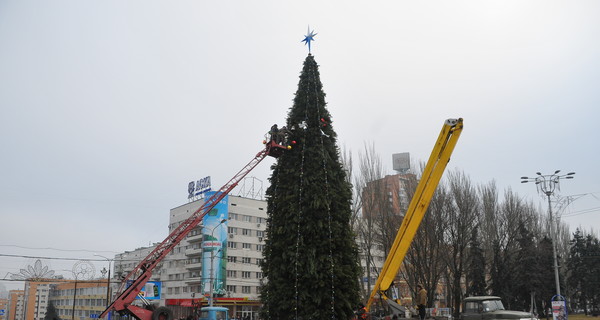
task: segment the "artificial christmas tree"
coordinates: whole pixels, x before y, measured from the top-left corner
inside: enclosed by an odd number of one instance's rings
[[[336,141],[336,134],[332,127],[331,116],[327,109],[317,64],[310,52],[305,60],[294,102],[288,114],[286,126],[289,131],[287,141],[295,141],[291,149],[284,152],[272,167],[271,184],[267,191],[268,211],[267,235],[262,266],[264,275],[267,279],[261,290],[261,299],[263,303],[262,319],[350,319],[359,301],[359,281],[360,272],[357,247],[350,224],[352,191],[341,163]]]

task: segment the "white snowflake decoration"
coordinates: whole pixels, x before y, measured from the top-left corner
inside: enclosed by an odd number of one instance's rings
[[[46,279],[50,278],[54,275],[55,271],[49,270],[48,266],[42,266],[42,262],[39,259],[35,261],[34,266],[29,265],[26,269],[20,269],[20,273],[16,274],[11,274],[10,278],[14,280],[25,280],[34,281],[42,279]]]

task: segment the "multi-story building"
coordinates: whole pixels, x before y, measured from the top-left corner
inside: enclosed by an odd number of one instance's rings
[[[57,312],[58,316],[62,319],[77,319],[84,320],[97,318],[105,309],[107,305],[106,296],[107,298],[107,282],[104,278],[99,280],[61,280],[60,282],[46,283],[50,291],[49,302],[53,304]],[[43,315],[38,319],[43,319]],[[27,317],[26,319],[35,319]]]
[[[0,298],[0,320],[5,320],[7,319],[7,315],[8,299],[2,298]]]
[[[25,290],[10,290],[9,293],[8,305],[6,314],[8,320],[19,320],[24,319],[25,313],[24,314],[25,306]]]
[[[381,214],[388,214],[398,216],[403,216],[407,209],[412,195],[410,194],[418,182],[416,176],[411,173],[400,173],[402,174],[386,175],[384,178],[368,182],[366,186],[362,191],[363,209],[366,204],[368,206],[363,211],[363,217]]]
[[[37,320],[41,320],[45,317],[46,311],[48,304],[49,299],[50,283],[46,281],[25,281],[24,300],[24,313],[25,319]]]
[[[264,244],[266,221],[266,201],[228,195],[226,199],[226,210],[219,211],[219,222],[217,226],[199,225],[194,229],[166,256],[158,270],[154,270],[152,281],[160,282],[161,293],[157,305],[166,306],[173,310],[175,318],[190,316],[194,306],[207,306],[210,285],[206,281],[211,278],[223,283],[220,287],[216,285],[214,305],[230,307],[230,316],[250,317],[255,320],[260,306],[259,297],[261,284],[263,277],[260,266]],[[128,274],[143,259],[157,247],[153,246],[119,254],[114,258],[116,276]],[[171,209],[169,216],[169,233],[187,219],[205,202],[202,198]],[[215,239],[222,227],[223,239],[218,239],[223,245],[217,249],[202,247],[205,241]],[[217,276],[220,268],[223,276]],[[210,265],[216,266],[211,270]]]

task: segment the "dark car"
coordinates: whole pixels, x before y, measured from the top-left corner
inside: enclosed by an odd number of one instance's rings
[[[460,316],[461,320],[493,320],[497,319],[536,320],[538,319],[530,313],[518,311],[505,310],[500,297],[494,296],[475,296],[464,298],[463,311]]]

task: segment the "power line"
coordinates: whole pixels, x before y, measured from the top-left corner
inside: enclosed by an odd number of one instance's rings
[[[95,261],[100,261],[98,262],[106,261],[106,259],[97,259],[79,258],[75,258],[55,257],[33,256],[24,255],[2,254],[0,254],[0,256],[6,257],[19,258],[37,259],[54,260],[76,261],[80,260]],[[141,261],[141,259],[139,260],[130,260],[122,259],[124,260],[119,259],[119,261]]]
[[[102,250],[98,250],[78,249],[63,249],[48,247],[43,248],[41,247],[29,247],[16,245],[8,244],[0,244],[0,247],[12,247],[24,249],[41,250],[51,250],[69,252],[85,252],[96,253],[100,252],[105,253],[114,253],[116,254],[120,252]]]
[[[13,282],[28,282],[26,281],[35,282],[40,282],[61,283],[69,283],[75,281],[75,279],[39,279],[35,280],[25,279],[16,279],[0,278],[0,281]],[[235,278],[228,277],[228,281],[245,284],[256,284],[256,280],[248,279],[242,279],[242,280]],[[78,283],[98,283],[102,284],[102,282],[106,282],[106,278],[99,278],[101,279],[81,280],[77,280]],[[163,279],[165,280],[158,280],[163,283],[168,282],[175,282],[190,281],[187,279],[182,280],[180,279]]]
[[[600,211],[600,207],[595,207],[593,208],[585,209],[568,213],[569,214],[563,214],[562,217],[571,217],[580,215],[593,212]]]

